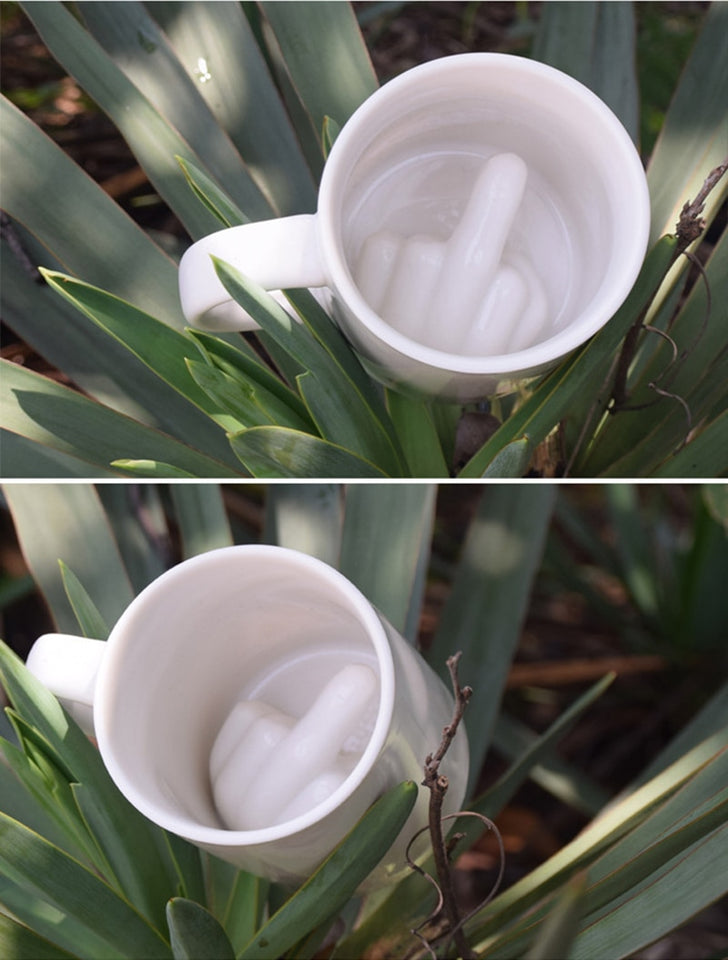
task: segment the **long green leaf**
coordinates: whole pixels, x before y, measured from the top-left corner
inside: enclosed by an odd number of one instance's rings
[[[248,427],[273,424],[274,420],[260,404],[257,399],[254,388],[248,384],[244,386],[237,380],[229,376],[211,364],[188,359],[185,364],[196,385],[203,391],[215,407],[229,415],[241,427]],[[301,425],[300,421],[294,425],[300,429]],[[294,424],[286,423],[286,427]]]
[[[370,460],[392,475],[398,475],[403,463],[391,436],[352,376],[350,370],[303,324],[297,323],[267,292],[228,264],[213,257],[217,275],[232,297],[257,320],[263,330],[306,371],[298,378],[300,390],[314,420],[329,441],[346,447],[356,454]]]
[[[387,393],[387,407],[412,477],[436,478],[449,476],[450,471],[442,448],[435,420],[430,405],[420,399],[413,399],[390,389]]]
[[[358,407],[355,402],[349,407],[346,402],[342,385],[324,371],[319,375],[309,371],[296,378],[299,390],[323,439],[351,450],[359,456],[369,459],[389,475],[398,476],[399,470],[393,455],[393,447],[387,443],[379,422],[369,415],[369,410]]]
[[[587,916],[585,940],[598,941],[601,921],[606,921],[602,944],[593,952],[584,955],[597,957],[605,954],[623,956],[655,939],[674,925],[676,916],[660,911],[651,918],[645,915],[644,922],[628,922],[620,931],[624,953],[614,953],[614,939],[609,940],[612,914],[622,915],[624,909],[636,921],[638,914],[627,905],[646,897],[648,901],[652,898],[651,890],[665,881],[672,872],[685,872],[686,862],[692,859],[700,861],[704,853],[702,839],[725,824],[728,794],[724,785],[728,753],[723,749],[708,763],[685,780],[679,789],[632,831],[626,833],[596,861],[589,871],[589,887],[583,899],[582,913]],[[530,941],[543,942],[544,910],[525,915],[512,932],[495,936],[495,945],[488,947],[484,955],[493,958],[511,957]],[[692,912],[710,902],[719,886],[701,900],[692,900]],[[624,942],[625,934],[633,944],[629,950]],[[722,878],[722,888],[728,887],[728,881]]]
[[[232,545],[233,538],[226,512],[221,490],[218,485],[174,484],[170,487],[180,534],[184,557],[191,557],[209,550]]]
[[[224,930],[215,917],[202,906],[188,899],[178,897],[170,900],[166,909],[174,960],[233,960],[234,956],[233,947]]]
[[[120,458],[111,462],[111,466],[121,473],[135,478],[154,479],[194,479],[195,475],[190,472],[157,460],[145,459]]]
[[[21,748],[0,740],[3,758],[26,792],[25,800],[29,811],[21,810],[19,815],[3,804],[5,813],[35,831],[89,868],[94,868],[108,883],[113,879],[110,865],[88,831],[79,814],[71,788],[72,774],[42,734],[10,706],[5,710]],[[41,830],[36,826],[39,815]]]
[[[59,563],[62,581],[67,597],[72,608],[83,636],[101,640],[107,639],[109,627],[75,573],[61,559]]]
[[[240,382],[246,388],[252,385],[258,397],[265,397],[265,406],[278,422],[287,415],[291,415],[306,424],[306,428],[311,430],[316,429],[301,398],[266,366],[242,338],[236,347],[203,331],[189,330],[190,334],[200,346],[206,358],[220,370]],[[285,410],[290,410],[293,414],[286,414]]]
[[[226,430],[238,428],[242,425],[223,411],[194,381],[187,367],[187,361],[197,348],[189,338],[125,302],[99,289],[65,275],[43,270],[46,280],[55,290],[125,346],[161,378]]]
[[[500,895],[466,925],[470,935],[470,942],[476,944],[495,934],[514,918],[524,914],[576,872],[586,867],[617,841],[625,836],[698,771],[707,765],[728,744],[728,732],[722,731],[702,743],[637,791],[607,809],[578,836],[542,865]]]
[[[531,444],[528,437],[522,437],[509,443],[499,451],[484,470],[483,477],[490,479],[515,478],[522,477],[527,469],[532,453]]]
[[[275,209],[282,215],[313,212],[316,200],[313,181],[273,80],[240,4],[235,3],[177,2],[155,2],[148,10],[162,26],[177,55],[195,82],[201,95],[246,162],[252,176]]]
[[[216,916],[229,938],[235,952],[240,951],[251,939],[262,922],[268,907],[267,903],[269,882],[237,868],[216,857],[208,856],[206,860],[206,878],[207,895],[205,901],[209,910]]]
[[[570,948],[577,935],[580,915],[583,908],[584,886],[584,877],[578,877],[568,883],[557,898],[537,941],[526,954],[524,960],[558,960],[571,956]]]
[[[110,947],[115,950],[121,948],[129,954],[151,958],[167,958],[171,955],[168,945],[130,905],[114,893],[109,886],[71,857],[22,825],[0,812],[0,867],[9,877],[83,923],[97,938],[99,955],[103,955]]]
[[[164,34],[143,4],[134,0],[127,0],[122,7],[109,4],[81,2],[77,6],[88,29],[139,92],[144,95],[163,118],[175,129],[213,177],[223,184],[234,200],[253,219],[271,216],[274,212],[266,201],[240,156],[213,114],[203,96],[204,85],[186,71]]]
[[[311,425],[310,419],[299,416],[293,407],[280,401],[277,396],[255,382],[241,382],[239,377],[231,376],[213,364],[196,361],[187,361],[188,368],[196,382],[208,395],[212,400],[246,426],[276,424],[294,429],[309,429]]]
[[[651,201],[651,238],[674,230],[684,204],[695,199],[710,173],[728,157],[728,126],[725,121],[725,103],[728,96],[728,30],[728,9],[724,3],[718,2],[710,5],[703,20],[701,32],[685,65],[650,159],[647,172]],[[687,268],[687,259],[681,258],[672,267],[656,295],[647,317],[647,322],[652,323],[658,313],[674,293]],[[724,177],[708,194],[701,216],[706,225],[711,225],[728,194],[728,178]],[[698,241],[687,248],[695,254]]]
[[[91,465],[67,454],[42,445],[5,429],[0,429],[0,475],[4,479],[26,479],[31,477],[35,480],[87,479],[91,473],[98,478],[111,478],[120,476],[118,470],[107,470],[96,465],[91,470]]]
[[[340,554],[343,518],[343,503],[339,484],[298,484],[278,484],[270,486],[266,498],[266,511],[264,533],[264,541],[300,551],[316,557],[333,566],[337,566]]]
[[[700,910],[722,897],[728,892],[728,886],[722,866],[728,856],[728,826],[724,825],[684,854],[684,847],[663,872],[658,871],[636,895],[621,899],[612,910],[582,932],[573,945],[570,956],[576,960],[602,957],[606,948],[610,957],[621,958],[630,956],[683,923]],[[725,822],[726,804],[716,815]],[[689,843],[689,838],[681,842]]]
[[[23,113],[2,96],[0,100],[0,124],[4,132],[0,145],[0,167],[4,210],[28,229],[68,271],[145,308],[165,322],[180,327],[184,321],[179,304],[176,265],[131,218],[77,165]],[[53,202],[39,203],[39,183],[54,184]],[[95,230],[91,240],[87,229],[68,229],[73,223],[103,225],[102,231]]]
[[[241,473],[220,460],[215,460],[161,432],[149,428],[83,396],[77,392],[13,363],[0,359],[0,394],[3,428],[57,451],[68,454],[88,463],[87,478],[96,476],[96,466],[104,467],[103,475],[108,475],[108,465],[116,460],[125,458],[158,460],[197,477],[220,478],[238,478]]]
[[[200,849],[191,843],[176,835],[165,831],[160,831],[156,837],[164,842],[164,848],[171,859],[177,880],[175,892],[179,895],[198,902],[205,902],[207,897],[206,879],[203,861],[204,855]]]
[[[12,514],[18,538],[29,566],[48,603],[59,630],[71,633],[78,632],[79,626],[66,592],[58,560],[64,560],[90,592],[98,612],[105,623],[114,624],[133,597],[131,585],[98,495],[91,486],[84,484],[65,485],[45,484],[22,485],[8,484],[3,489]]]
[[[681,448],[653,473],[655,477],[670,478],[703,479],[728,476],[728,456],[725,451],[728,446],[728,411],[725,411],[711,423],[698,432],[687,445]]]
[[[173,125],[165,118],[116,65],[99,44],[62,4],[26,2],[24,8],[51,53],[117,126],[162,198],[175,212],[194,239],[215,231],[219,225],[216,219],[191,193],[175,156],[189,158],[204,166]],[[255,215],[265,218],[269,209],[262,197],[260,207],[255,209]]]
[[[0,951],[4,956],[18,960],[73,960],[75,955],[67,952],[44,938],[34,931],[11,918],[0,913]]]
[[[351,383],[354,388],[384,427],[389,428],[388,414],[383,401],[381,389],[366,372],[362,364],[343,334],[310,291],[298,289],[286,291],[287,298],[299,315],[306,327],[329,356],[336,366]],[[394,441],[393,431],[389,429],[390,435]]]
[[[347,487],[345,516],[341,548],[340,569],[388,619],[396,629],[414,640],[418,625],[435,516],[435,487],[427,484],[402,484],[390,485],[352,484]]]
[[[229,227],[249,222],[248,219],[217,183],[195,164],[188,159],[177,157],[179,163],[190,187],[195,195],[220,222],[223,227]]]
[[[346,449],[309,434],[280,427],[255,427],[230,436],[230,442],[235,453],[253,476],[270,479],[329,478],[384,478],[385,474],[373,464],[362,459]]]
[[[171,565],[173,556],[168,525],[158,486],[150,484],[137,486],[128,484],[100,484],[95,487],[105,511],[135,594],[143,589]]]
[[[3,240],[3,316],[16,333],[54,367],[67,373],[75,384],[90,397],[147,426],[167,432],[179,440],[212,456],[223,459],[230,455],[220,431],[210,431],[209,417],[193,407],[178,392],[161,381],[158,376],[124,346],[70,303],[62,299],[46,284],[33,283]],[[29,256],[47,266],[52,266],[37,243],[28,241],[28,234],[24,232],[22,238]],[[29,476],[42,476],[40,466],[25,473]],[[90,471],[87,466],[80,476],[88,476]]]
[[[101,956],[110,960],[124,960],[123,954],[108,947],[99,955],[99,942],[94,932],[71,916],[62,912],[47,901],[14,883],[0,873],[0,924],[6,919],[6,914],[38,937],[44,938],[51,948],[63,950],[73,957],[91,960]],[[5,927],[0,927],[0,945],[7,933]],[[37,960],[37,955],[31,952],[27,960]],[[6,955],[13,958],[17,955],[11,949]],[[17,936],[22,936],[16,929],[11,936]],[[22,947],[23,941],[22,937],[19,942]]]
[[[476,517],[469,530],[451,592],[441,616],[428,659],[440,669],[450,655],[461,649],[460,678],[474,690],[469,709],[478,719],[477,724],[469,724],[466,717],[473,775],[477,774],[490,741],[507,675],[526,614],[532,581],[539,564],[555,498],[555,488],[511,485],[493,485],[485,488]]]
[[[256,337],[270,362],[284,382],[290,389],[295,390],[304,408],[306,416],[310,419],[313,433],[317,429],[308,409],[298,393],[297,377],[306,372],[306,368],[289,352],[281,346],[279,342],[262,328],[257,332]]]
[[[611,107],[629,132],[633,140],[637,139],[639,128],[639,102],[636,71],[636,36],[634,6],[630,1],[617,4],[592,2],[571,3],[555,0],[544,7],[540,17],[532,51],[534,58],[564,71],[587,86]]]
[[[628,590],[638,610],[649,619],[657,616],[661,599],[658,584],[653,568],[653,558],[647,534],[642,522],[640,503],[636,487],[632,484],[611,484],[605,491],[605,498],[616,539],[616,549],[620,564],[619,576]]]
[[[701,32],[686,64],[666,116],[648,166],[648,181],[652,205],[652,241],[673,230],[683,204],[695,197],[708,173],[728,157],[728,126],[725,119],[725,106],[728,101],[728,6],[722,1],[710,5],[703,22]],[[722,187],[712,192],[706,203],[705,218],[710,223],[728,189],[725,179]]]
[[[290,77],[311,119],[314,129],[320,137],[327,115],[342,127],[353,111],[379,86],[350,3],[339,3],[322,5],[314,2],[262,2],[261,6],[278,42]]]
[[[91,786],[81,783],[72,783],[71,788],[79,812],[100,852],[99,861],[108,864],[112,872],[111,876],[103,869],[102,874],[111,883],[112,876],[120,894],[129,900],[159,931],[163,929],[162,912],[165,893],[169,895],[174,889],[169,882],[173,875],[166,862],[168,850],[161,831],[150,830],[149,834],[155,842],[156,849],[146,849],[144,855],[152,864],[159,865],[165,860],[166,876],[157,865],[158,876],[138,864],[138,851],[130,848],[129,836],[125,829],[125,823],[120,823],[115,809],[106,806],[104,797]]]
[[[2,757],[0,764],[0,782],[3,812],[22,823],[71,855],[88,863],[93,862],[93,858],[89,856],[89,837],[85,833],[77,815],[69,817],[68,810],[59,803],[52,789],[47,769],[43,769],[31,757],[25,741],[21,749],[0,738],[0,750]],[[17,726],[19,717],[12,715],[12,723]]]
[[[637,828],[635,834],[623,837],[594,864],[590,871],[590,881],[601,885],[601,891],[590,906],[591,913],[609,902],[621,893],[615,874],[634,871],[642,882],[654,869],[668,862],[676,854],[724,823],[728,799],[726,780],[728,772],[728,750],[724,749],[690,778]],[[644,864],[637,869],[635,861],[638,855],[644,855]]]
[[[680,357],[675,369],[666,369],[672,357],[672,349],[666,340],[654,338],[657,344],[649,364],[642,373],[639,382],[643,385],[653,379],[666,389],[677,391],[689,398],[699,384],[707,368],[714,364],[726,346],[725,325],[728,320],[728,307],[725,302],[728,295],[728,235],[724,232],[712,246],[706,238],[704,248],[706,257],[703,274],[671,318],[668,331],[678,346]],[[641,403],[645,398],[643,394],[638,396]]]
[[[124,884],[126,893],[144,915],[163,923],[163,904],[173,890],[174,874],[170,864],[161,853],[164,844],[160,831],[141,815],[120,793],[112,781],[97,751],[80,729],[62,709],[55,697],[28,671],[18,657],[0,641],[0,678],[15,709],[28,726],[36,729],[53,750],[53,758],[61,768],[70,770],[73,781],[84,785],[117,837],[123,837],[125,842],[117,851],[120,858],[114,865],[117,878]],[[146,853],[143,857],[138,856],[141,849]]]
[[[206,862],[207,905],[222,925],[231,942],[236,953],[249,942],[261,924],[267,907],[268,881],[236,868],[232,865],[209,855]]]
[[[418,788],[413,782],[407,781],[388,791],[367,812],[356,826],[303,886],[259,929],[251,942],[238,956],[238,960],[251,960],[281,955],[303,937],[341,909],[385,854],[403,827],[415,803]]]

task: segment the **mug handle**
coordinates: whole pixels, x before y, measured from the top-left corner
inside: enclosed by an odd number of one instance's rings
[[[105,641],[62,634],[44,634],[35,641],[27,657],[26,666],[31,673],[53,693],[57,696],[63,706],[87,734],[94,735],[93,716],[94,691],[98,672],[107,645]]]
[[[316,215],[305,214],[270,220],[250,223],[220,230],[196,242],[184,253],[179,266],[179,292],[183,312],[189,324],[202,329],[217,331],[237,331],[258,329],[258,325],[249,314],[233,300],[218,278],[210,256],[224,260],[267,290],[275,291],[294,287],[321,287],[327,284],[319,251],[316,229]]]

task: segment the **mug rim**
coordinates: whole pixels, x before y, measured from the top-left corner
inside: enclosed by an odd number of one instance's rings
[[[156,824],[198,844],[218,847],[255,846],[279,840],[300,833],[324,820],[356,791],[375,764],[387,741],[394,711],[394,661],[381,615],[356,586],[334,567],[311,555],[290,548],[266,544],[238,544],[211,550],[186,559],[165,571],[143,589],[125,609],[109,635],[109,647],[102,659],[94,697],[94,724],[98,745],[105,764],[117,787],[135,807]],[[154,599],[156,594],[178,580],[182,583],[201,566],[224,559],[225,555],[239,557],[246,554],[253,563],[260,559],[280,558],[329,583],[360,621],[375,652],[379,673],[379,701],[374,728],[360,759],[345,781],[326,799],[305,813],[283,823],[253,830],[236,830],[204,824],[158,804],[130,778],[115,748],[110,705],[114,674],[122,660],[129,641],[126,635],[127,623],[138,615],[140,608]]]
[[[446,56],[412,67],[382,85],[357,108],[341,130],[325,164],[320,186],[316,223],[318,239],[330,287],[371,335],[411,361],[459,375],[493,375],[518,377],[547,367],[584,343],[607,323],[626,299],[641,269],[648,245],[650,222],[650,198],[644,169],[638,152],[621,121],[606,103],[582,83],[555,67],[519,55],[487,52],[473,52]],[[359,133],[358,126],[388,102],[399,98],[406,89],[420,80],[459,70],[465,63],[479,69],[513,71],[547,81],[588,105],[610,137],[628,175],[620,186],[629,201],[633,216],[621,245],[623,265],[618,276],[622,281],[601,294],[597,306],[588,305],[576,321],[539,343],[517,351],[489,356],[469,356],[429,347],[401,333],[383,320],[367,303],[355,283],[345,259],[337,226],[337,202],[343,188],[340,180],[346,176],[358,158],[352,151]]]

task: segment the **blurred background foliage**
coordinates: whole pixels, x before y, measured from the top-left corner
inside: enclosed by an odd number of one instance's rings
[[[728,649],[728,492],[725,485],[544,485],[298,484],[292,485],[5,485],[0,539],[2,635],[21,656],[39,633],[50,628],[78,631],[79,599],[90,596],[101,620],[110,626],[131,597],[168,566],[187,556],[233,542],[275,542],[314,554],[342,569],[443,674],[445,657],[462,648],[461,679],[476,689],[466,717],[474,765],[471,793],[477,808],[495,814],[508,851],[503,893],[494,906],[517,894],[526,911],[533,872],[558,860],[595,816],[648,782],[726,721]],[[723,957],[726,912],[710,892],[678,921],[667,908],[656,911],[660,919],[626,926],[624,945],[609,955],[694,960]],[[407,926],[426,894],[408,882],[393,899],[373,900],[358,931],[351,931],[353,905],[340,932],[342,957],[404,956],[385,942],[408,942]],[[456,864],[457,893],[465,908],[476,907],[491,885],[499,856],[491,834],[469,842]],[[481,956],[524,956],[533,931],[508,952],[504,922],[486,912],[468,928]],[[676,875],[672,890],[703,889]],[[559,728],[558,750],[538,745]],[[630,858],[651,844],[636,833]],[[703,912],[682,929],[667,933],[697,909]],[[657,903],[671,903],[670,895],[660,893]]]

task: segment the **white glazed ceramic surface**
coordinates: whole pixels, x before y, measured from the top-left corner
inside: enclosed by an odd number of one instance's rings
[[[317,214],[225,229],[191,246],[179,266],[182,309],[192,324],[215,329],[249,329],[251,321],[230,299],[211,268],[210,253],[228,261],[269,289],[297,286],[327,287],[332,313],[374,376],[394,387],[465,402],[512,389],[514,383],[547,370],[600,329],[624,301],[642,265],[649,231],[649,197],[641,161],[623,126],[605,104],[580,83],[549,66],[511,55],[478,53],[443,58],[412,69],[384,85],[355,112],[339,134],[323,171]]]
[[[27,665],[82,721],[89,722],[88,704],[93,703],[94,729],[104,761],[118,787],[141,812],[159,825],[249,871],[283,881],[297,881],[309,875],[382,792],[406,778],[421,782],[424,757],[436,747],[452,710],[452,697],[438,677],[347,579],[326,564],[299,552],[271,546],[245,545],[212,551],[178,564],[147,587],[123,613],[106,643],[54,634],[39,638],[31,651]],[[293,803],[292,819],[248,829],[227,829],[214,802],[209,759],[223,728],[240,702],[264,703],[266,708],[252,708],[292,725],[306,715],[314,738],[326,736],[317,716],[317,698],[352,695],[346,683],[366,684],[347,733],[344,778],[332,774],[342,742],[318,744],[327,757],[314,806]],[[375,872],[373,885],[388,881],[403,869],[405,842],[427,822],[427,792],[423,790],[402,834]],[[456,811],[463,800],[468,772],[467,740],[461,731],[442,765],[450,780],[447,809]],[[303,789],[296,770],[287,770],[289,799],[297,802]],[[246,771],[237,771],[228,799],[247,787]],[[273,763],[268,779],[282,776]]]

